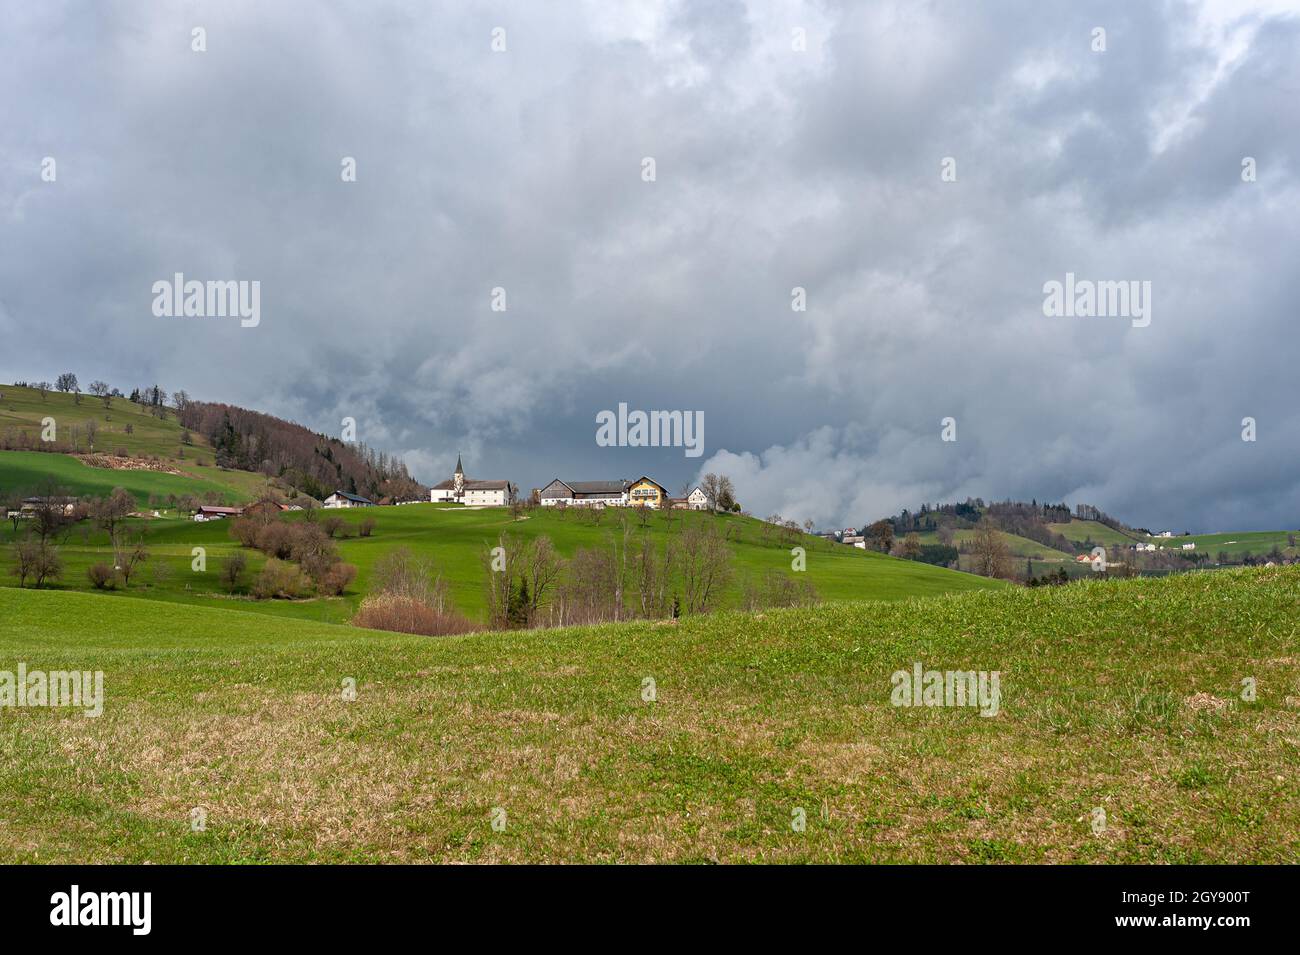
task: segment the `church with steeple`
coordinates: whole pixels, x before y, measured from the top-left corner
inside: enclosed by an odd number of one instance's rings
[[[466,477],[459,453],[452,479],[437,484],[431,489],[430,498],[433,503],[457,503],[469,506],[506,506],[514,500],[518,489],[511,482],[503,480],[472,480]]]

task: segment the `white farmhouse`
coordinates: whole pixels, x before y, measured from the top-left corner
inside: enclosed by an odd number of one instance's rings
[[[336,491],[324,499],[322,507],[331,509],[340,508],[371,507],[376,506],[373,501],[361,496],[341,491]]]

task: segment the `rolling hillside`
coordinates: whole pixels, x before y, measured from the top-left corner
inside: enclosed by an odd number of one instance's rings
[[[342,559],[359,567],[358,577],[344,597],[297,601],[255,601],[226,595],[217,578],[218,560],[240,549],[229,535],[229,522],[197,523],[181,518],[135,522],[147,529],[147,543],[152,556],[128,592],[133,596],[221,606],[237,605],[257,612],[335,622],[347,621],[367,589],[376,561],[399,546],[432,558],[447,580],[457,608],[474,619],[482,619],[485,604],[482,556],[504,531],[525,540],[545,533],[567,558],[579,547],[608,546],[617,519],[615,511],[607,512],[598,526],[588,523],[584,515],[537,508],[529,518],[515,522],[505,508],[475,510],[424,504],[335,512],[346,521],[351,536],[338,542]],[[925,564],[895,559],[801,535],[800,544],[807,550],[807,577],[823,600],[895,599],[1001,586],[1006,584]],[[671,530],[661,515],[655,515],[647,528],[635,527],[635,542],[648,535],[660,547],[670,532],[680,532],[684,521],[711,522],[731,531],[735,578],[728,600],[735,604],[745,577],[757,577],[769,569],[791,572],[790,547],[766,537],[763,522],[743,517],[678,512]],[[111,560],[112,552],[106,534],[83,523],[59,549],[66,565],[63,588],[89,590],[86,568],[98,561]],[[197,545],[206,549],[209,571],[198,575],[191,569],[192,551]],[[13,561],[8,547],[0,547],[0,586],[15,583],[7,572]],[[375,520],[374,536],[363,538],[356,532],[360,521]],[[265,561],[259,553],[246,549],[252,575]],[[13,530],[7,523],[0,532],[0,544],[13,538]]]
[[[1046,526],[1054,532],[1060,534],[1078,546],[1081,553],[1086,551],[1084,544],[1089,541],[1096,545],[1108,547],[1129,545],[1139,540],[1146,541],[1145,535],[1128,534],[1096,521],[1074,519],[1067,523],[1050,523]]]
[[[0,492],[33,493],[33,462],[9,456],[15,451],[57,451],[99,455],[95,468],[110,471],[105,465],[130,464],[138,468],[152,467],[159,480],[154,482],[159,496],[193,494],[202,498],[215,490],[227,504],[253,499],[271,483],[288,497],[300,492],[319,499],[339,488],[368,495],[377,500],[386,494],[402,500],[427,498],[427,490],[411,478],[400,459],[314,432],[295,423],[239,407],[184,399],[182,407],[142,406],[124,398],[104,398],[28,388],[0,384]],[[48,469],[74,494],[102,494],[104,476],[52,463]],[[152,488],[140,490],[141,480],[123,478],[115,485],[129,488],[143,505]],[[43,422],[49,419],[57,426],[54,441],[43,441]],[[156,462],[162,462],[173,474],[160,473]],[[133,472],[114,467],[111,471],[124,476]]]
[[[1064,588],[985,590],[930,599],[693,618],[672,626],[639,624],[429,639],[124,597],[0,589],[0,658],[46,669],[102,669],[104,714],[93,720],[63,709],[9,709],[0,722],[0,862],[824,862],[1291,863],[1300,855],[1300,690],[1300,569],[1280,568],[1190,574],[1158,580],[1091,581]],[[891,707],[891,673],[923,666],[1000,672],[1001,709],[990,719],[969,708]],[[1242,700],[1244,677],[1257,680],[1257,700]],[[207,812],[204,831],[190,829],[195,806]],[[349,703],[340,689],[351,679],[357,696]]]
[[[98,429],[94,450],[106,454],[122,447],[132,456],[174,458],[182,445],[182,430],[172,410],[165,419],[156,417],[125,398],[110,398],[107,409],[102,399],[86,394],[81,394],[79,403],[74,395],[51,390],[43,397],[36,388],[0,385],[0,436],[25,432],[34,443],[38,440],[44,417],[53,417],[58,427],[56,442],[66,446],[71,440],[71,429],[78,428],[81,450],[89,450],[85,423],[94,420]],[[185,449],[187,453],[211,463],[211,451],[202,436],[192,435],[194,447]]]
[[[151,496],[192,495],[202,498],[212,494],[231,504],[254,499],[269,483],[259,474],[215,467],[213,450],[201,435],[190,433],[188,440],[174,413],[159,419],[125,398],[111,398],[107,408],[101,399],[83,393],[79,404],[73,395],[50,391],[43,399],[36,389],[0,384],[0,446],[17,449],[25,440],[28,446],[41,446],[42,419],[53,418],[56,426],[55,445],[71,451],[75,428],[76,446],[81,452],[91,452],[88,421],[96,428],[93,452],[115,458],[119,450],[134,459],[161,459],[182,474],[90,467],[70,454],[0,449],[0,495],[38,493],[50,478],[72,495],[102,495],[121,485],[131,492],[143,507]]]

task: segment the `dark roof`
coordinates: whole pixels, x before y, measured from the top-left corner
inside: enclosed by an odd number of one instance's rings
[[[627,482],[622,480],[614,481],[568,481],[562,482],[578,495],[589,494],[621,494],[627,488]]]

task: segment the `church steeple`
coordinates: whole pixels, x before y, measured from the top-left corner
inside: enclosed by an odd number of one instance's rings
[[[461,459],[459,452],[458,453],[458,457],[457,464],[455,469],[454,474],[464,475]]]
[[[463,496],[464,490],[464,481],[465,479],[460,455],[458,452],[458,458],[456,468],[453,477],[453,491],[455,498],[459,499]]]

